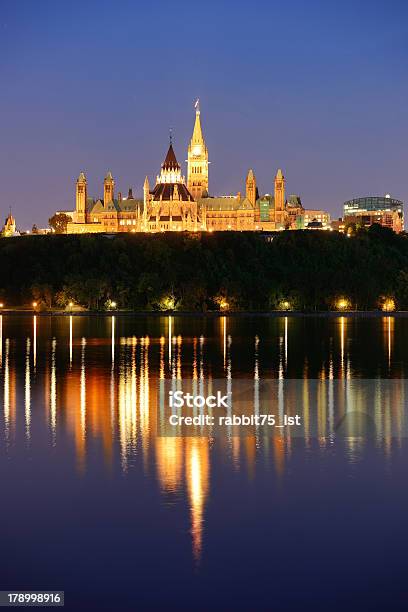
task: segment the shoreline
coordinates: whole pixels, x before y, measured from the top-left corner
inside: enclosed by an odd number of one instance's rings
[[[266,317],[277,318],[284,317],[307,318],[336,318],[340,317],[355,318],[361,317],[372,318],[392,317],[399,318],[403,318],[408,317],[408,311],[395,311],[391,312],[377,311],[319,311],[313,312],[291,311],[237,311],[229,312],[209,311],[205,312],[185,311],[123,311],[119,310],[111,311],[79,311],[75,312],[63,311],[46,311],[36,312],[29,309],[25,310],[17,309],[1,309],[0,315],[20,316],[35,315],[41,317],[65,317],[69,316],[80,317],[110,317],[114,316],[123,317],[189,317],[193,318],[206,317],[204,318],[235,317],[239,318],[250,317]]]

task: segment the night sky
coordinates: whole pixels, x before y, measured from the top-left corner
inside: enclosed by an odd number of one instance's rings
[[[53,211],[74,208],[75,179],[82,169],[87,173],[89,195],[102,196],[103,176],[111,169],[116,181],[116,189],[126,193],[129,186],[141,197],[145,174],[153,182],[166,152],[170,127],[173,131],[178,162],[184,163],[194,118],[193,100],[200,96],[203,126],[210,157],[210,194],[215,195],[243,191],[246,169],[253,167],[261,193],[272,191],[274,172],[281,166],[287,179],[287,194],[299,193],[306,208],[322,207],[339,217],[343,200],[358,196],[390,194],[408,203],[408,3],[404,0],[319,0],[183,2],[122,0],[68,1],[0,0],[0,216],[5,217],[11,204],[19,229],[46,225]]]

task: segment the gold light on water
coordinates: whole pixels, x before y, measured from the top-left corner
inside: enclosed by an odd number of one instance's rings
[[[31,411],[31,392],[30,369],[30,351],[31,343],[29,337],[26,340],[26,351],[25,374],[25,421],[26,437],[28,441],[30,438]]]

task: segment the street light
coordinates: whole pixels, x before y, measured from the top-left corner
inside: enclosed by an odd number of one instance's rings
[[[344,310],[348,308],[349,307],[349,303],[347,299],[343,298],[342,298],[338,300],[336,305],[338,310]]]
[[[33,308],[35,309],[37,307],[37,303],[35,300],[32,304]]]
[[[383,311],[386,312],[390,312],[394,311],[396,307],[395,304],[395,300],[392,298],[387,298],[384,302],[382,308]]]
[[[4,303],[0,302],[0,308],[1,310],[4,306]]]

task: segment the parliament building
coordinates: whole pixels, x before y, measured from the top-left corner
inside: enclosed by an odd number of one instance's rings
[[[201,126],[200,109],[197,101],[193,133],[188,147],[186,179],[176,157],[171,139],[168,151],[152,189],[146,176],[143,187],[143,199],[134,198],[131,188],[125,198],[120,191],[115,195],[115,181],[110,171],[105,175],[102,198],[95,199],[88,196],[86,175],[81,171],[76,183],[76,199],[75,212],[65,212],[71,219],[67,226],[67,233],[91,233],[187,231],[218,231],[237,230],[254,231],[283,229],[292,225],[293,220],[302,208],[299,200],[299,207],[285,202],[285,179],[281,170],[277,171],[274,183],[274,194],[259,198],[255,175],[252,169],[248,171],[245,184],[245,194],[238,193],[232,196],[212,197],[209,190],[209,163],[208,152]]]

